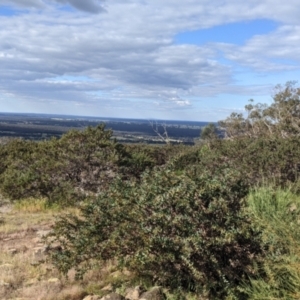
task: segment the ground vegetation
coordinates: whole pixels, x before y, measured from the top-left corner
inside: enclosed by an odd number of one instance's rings
[[[170,299],[299,299],[300,291],[299,281],[300,233],[299,229],[300,213],[300,138],[300,89],[292,82],[276,87],[272,104],[256,104],[252,101],[245,108],[245,114],[234,113],[217,126],[213,124],[203,129],[201,142],[195,146],[176,145],[154,146],[140,144],[124,145],[114,139],[111,131],[103,125],[68,132],[60,138],[37,142],[18,139],[9,140],[1,145],[0,180],[0,192],[20,207],[30,199],[41,199],[44,209],[64,208],[70,212],[66,214],[59,214],[45,240],[48,258],[57,271],[65,275],[75,272],[77,279],[84,280],[89,272],[102,271],[109,262],[121,273],[128,272],[130,279],[121,280],[113,287],[120,288],[137,281],[148,286],[161,285]]]

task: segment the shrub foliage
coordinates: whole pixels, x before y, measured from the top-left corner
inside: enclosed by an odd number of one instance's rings
[[[92,266],[94,261],[103,262],[109,259],[117,260],[120,267],[125,267],[142,277],[150,278],[154,283],[206,292],[220,299],[226,295],[227,291],[249,275],[256,276],[254,265],[259,261],[262,250],[260,246],[260,234],[251,227],[249,216],[244,213],[244,197],[247,193],[247,187],[230,171],[226,170],[213,177],[204,173],[201,177],[194,178],[184,175],[177,175],[173,172],[164,170],[144,173],[140,184],[119,181],[109,190],[99,196],[97,200],[90,202],[82,207],[80,216],[69,215],[61,218],[55,224],[51,238],[52,243],[62,247],[52,253],[53,262],[65,274],[74,266],[79,274]]]

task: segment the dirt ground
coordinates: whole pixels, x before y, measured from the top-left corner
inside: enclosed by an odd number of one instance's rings
[[[10,204],[2,202],[0,206],[0,300],[7,300],[79,300],[83,299],[85,295],[93,293],[103,293],[110,290],[110,286],[106,287],[107,283],[107,278],[115,271],[111,265],[101,270],[91,272],[80,282],[74,280],[71,271],[68,278],[63,277],[47,260],[46,249],[41,238],[51,230],[51,226],[59,212],[55,211],[42,209],[35,203],[16,207]]]

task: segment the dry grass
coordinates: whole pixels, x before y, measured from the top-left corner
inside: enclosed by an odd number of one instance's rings
[[[93,270],[87,273],[82,281],[75,281],[71,271],[68,278],[62,277],[52,265],[46,261],[46,257],[43,253],[43,245],[41,237],[50,230],[56,216],[61,213],[57,207],[48,209],[44,200],[27,199],[13,206],[5,204],[1,206],[0,214],[0,300],[22,299],[39,300],[82,300],[86,294],[96,293],[102,295],[109,292],[109,285],[114,286],[121,285],[122,281],[126,280],[131,274],[115,273],[114,263],[109,263],[104,267]],[[78,213],[74,208],[66,212]]]

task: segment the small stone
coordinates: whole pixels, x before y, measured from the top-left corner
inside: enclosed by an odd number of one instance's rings
[[[297,210],[297,206],[294,204],[293,203],[289,209],[290,212],[293,212]]]
[[[32,239],[32,242],[36,244],[36,243],[40,243],[41,241],[42,240],[38,237],[36,237]]]
[[[131,276],[132,274],[133,273],[129,271],[125,269],[125,270],[122,271],[122,273],[126,276]]]
[[[116,293],[111,293],[101,298],[100,300],[124,300],[126,299],[122,296]]]
[[[100,300],[100,296],[96,295],[90,295],[86,296],[83,300]]]
[[[134,288],[130,288],[126,290],[126,292],[125,299],[132,300],[139,300],[140,295],[145,291],[141,286],[137,286]]]
[[[51,232],[51,230],[40,230],[36,232],[36,235],[40,237],[44,237],[45,236]]]
[[[17,252],[17,249],[13,248],[14,249],[9,249],[8,252],[9,253],[13,255],[17,254],[18,250]]]
[[[113,289],[112,285],[110,284],[106,286],[101,289],[103,291],[112,291]]]
[[[25,245],[21,246],[18,250],[18,252],[23,253],[27,252],[28,251],[28,247],[27,247]]]
[[[32,249],[34,250],[33,257],[33,261],[38,262],[40,265],[40,263],[44,263],[46,258],[45,249],[47,248],[43,247],[37,247]]]
[[[38,280],[34,278],[35,279],[32,279],[24,283],[24,286],[31,286],[37,283],[38,281]]]
[[[11,268],[14,266],[11,264],[5,263],[7,264],[4,264],[0,265],[0,268]]]
[[[116,271],[112,273],[111,272],[111,276],[114,278],[117,278],[121,276],[122,276],[122,272],[120,271]]]
[[[5,282],[2,280],[0,280],[0,286],[7,287],[11,286],[10,285],[9,283]]]
[[[58,283],[59,281],[59,279],[57,278],[52,278],[48,279],[48,282],[51,283]]]
[[[162,300],[166,299],[166,298],[162,291],[161,287],[153,287],[152,289],[142,294],[140,300]]]

